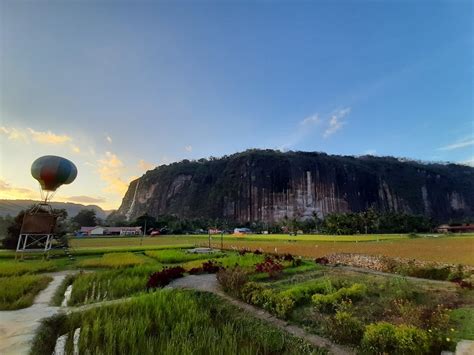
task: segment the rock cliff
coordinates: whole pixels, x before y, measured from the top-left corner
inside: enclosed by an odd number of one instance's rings
[[[333,212],[363,211],[370,207],[383,211],[396,211],[429,216],[439,221],[474,216],[474,168],[455,164],[428,164],[387,157],[364,156],[360,157],[327,155],[323,153],[303,152],[283,152],[268,150],[251,150],[218,159],[186,161],[158,167],[131,183],[124,197],[118,213],[133,219],[146,213],[153,216],[168,214],[189,218],[203,217],[208,218],[223,218],[242,222],[251,221],[273,222],[286,217],[308,218],[315,214],[321,217]]]

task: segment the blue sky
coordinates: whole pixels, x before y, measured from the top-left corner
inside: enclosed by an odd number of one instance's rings
[[[80,170],[77,180],[59,191],[57,199],[81,202],[92,202],[108,208],[117,208],[128,182],[153,166],[177,160],[223,155],[250,148],[319,151],[335,154],[359,155],[363,154],[390,155],[432,161],[474,162],[473,59],[473,2],[467,1],[230,1],[0,1],[0,198],[34,197],[38,195],[35,181],[29,176],[29,166],[36,157],[43,154],[62,155],[74,161]]]

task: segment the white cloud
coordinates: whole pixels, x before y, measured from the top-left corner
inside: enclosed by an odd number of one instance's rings
[[[463,148],[474,145],[474,138],[470,137],[458,141],[452,144],[442,147],[441,147],[437,149],[443,151],[447,151]]]
[[[117,155],[110,152],[106,152],[104,156],[97,161],[98,165],[98,172],[101,179],[107,183],[107,187],[103,190],[110,193],[117,194],[123,196],[127,190],[129,184],[121,177],[123,173],[124,167],[123,162],[119,159]]]
[[[5,199],[38,199],[40,196],[39,189],[38,191],[30,190],[32,189],[12,185],[7,181],[0,178],[0,198]]]
[[[102,203],[106,201],[105,198],[101,197],[95,197],[83,195],[78,195],[80,196],[71,196],[62,198],[62,200],[80,203],[87,203],[85,204],[94,203]]]
[[[71,145],[70,147],[73,152],[79,154],[81,151],[79,147],[74,145]]]
[[[153,164],[142,159],[140,159],[138,163],[138,168],[142,171],[146,171],[151,170],[155,167],[154,164]]]
[[[301,125],[312,125],[321,123],[321,120],[318,114],[317,113],[307,117],[300,122]]]
[[[184,150],[188,152],[192,152],[193,148],[191,145],[188,145],[184,147]]]
[[[328,126],[325,131],[323,135],[324,139],[330,136],[342,128],[346,123],[346,122],[342,120],[351,112],[351,108],[345,108],[337,110],[336,111],[332,113],[328,123]]]
[[[106,135],[106,139],[108,143],[112,143],[112,138],[108,135]]]
[[[37,131],[31,128],[27,128],[30,133],[33,140],[39,143],[44,144],[50,144],[55,145],[64,143],[72,140],[73,139],[69,136],[65,135],[60,135],[53,133],[49,130],[44,132],[42,131]]]
[[[41,144],[52,145],[59,145],[73,140],[70,136],[63,134],[57,134],[50,131],[38,131],[34,129],[30,128],[23,129],[21,128],[0,126],[0,133],[6,136],[10,140],[15,140],[22,141],[27,143],[31,140]]]

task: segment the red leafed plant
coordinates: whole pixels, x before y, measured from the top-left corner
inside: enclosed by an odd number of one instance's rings
[[[283,269],[283,266],[275,259],[269,256],[267,256],[264,261],[255,265],[255,270],[258,272],[263,272],[268,273],[270,277],[274,278],[280,275]]]
[[[215,273],[219,271],[222,267],[221,264],[218,263],[212,260],[208,260],[208,261],[203,263],[202,266],[202,268],[203,272],[210,273]]]
[[[177,266],[178,267],[165,268],[161,271],[151,274],[146,285],[147,289],[154,288],[161,288],[167,285],[173,280],[178,278],[183,277],[183,273],[185,272],[184,268]]]

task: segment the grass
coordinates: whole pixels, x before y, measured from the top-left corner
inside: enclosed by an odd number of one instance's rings
[[[61,306],[62,302],[64,298],[64,294],[68,286],[72,284],[74,281],[76,277],[76,275],[67,275],[59,286],[55,291],[53,297],[50,302],[51,307],[52,306]]]
[[[213,259],[221,257],[226,254],[220,252],[208,254],[196,254],[190,253],[185,250],[179,249],[173,249],[171,250],[149,251],[145,251],[145,255],[151,257],[161,263],[168,264],[179,263],[191,261],[196,260],[208,259],[212,258]]]
[[[242,268],[253,269],[255,264],[263,261],[264,257],[263,255],[256,255],[252,253],[248,253],[244,255],[240,255],[236,253],[231,254],[217,259],[215,260],[224,267],[232,267],[239,264]],[[196,260],[188,262],[182,264],[182,267],[186,269],[186,270],[190,270],[191,268],[200,267],[204,261],[214,259],[209,256],[204,260]]]
[[[92,350],[98,354],[260,354],[316,354],[324,352],[269,325],[246,314],[213,295],[188,291],[163,290],[150,294],[138,296],[127,302],[93,309],[80,313],[74,313],[68,316],[60,316],[44,322],[34,341],[32,354],[52,353],[54,346],[54,341],[60,334],[69,333],[66,349],[72,350],[72,341],[74,330],[80,326],[81,332],[79,344],[79,353],[87,353]],[[119,323],[121,331],[116,331]]]
[[[55,262],[49,261],[17,261],[10,260],[6,261],[0,261],[0,277],[5,276],[16,276],[26,274],[31,274],[35,273],[44,272],[54,271],[58,268]]]
[[[35,297],[40,291],[47,287],[48,283],[53,279],[51,277],[35,275],[24,275],[20,276],[0,277],[0,310],[13,310],[28,307],[32,305]]]
[[[91,268],[124,268],[143,264],[147,261],[144,257],[129,252],[123,253],[112,253],[104,254],[102,257],[83,260],[78,262],[78,267]]]
[[[145,286],[149,276],[152,272],[160,271],[163,267],[159,264],[147,264],[124,269],[105,271],[100,271],[92,273],[83,273],[77,276],[72,284],[72,291],[71,298],[69,302],[69,306],[73,306],[101,301],[114,299],[131,296],[146,290]]]
[[[451,314],[451,318],[454,323],[456,332],[456,337],[459,339],[474,340],[474,307],[467,307],[465,308],[460,308],[453,310]]]

